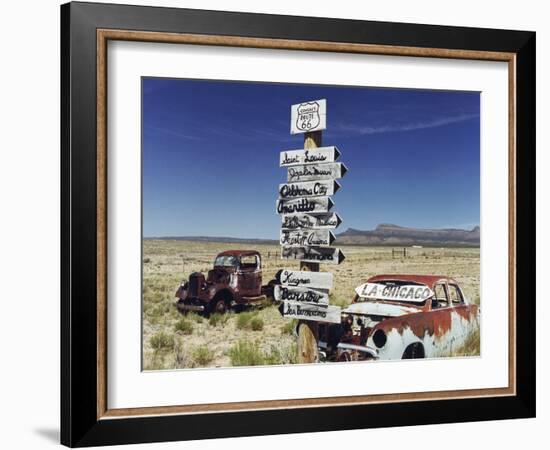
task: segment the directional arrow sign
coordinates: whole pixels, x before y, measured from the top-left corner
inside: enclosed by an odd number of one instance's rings
[[[343,177],[348,170],[346,166],[342,163],[329,163],[325,164],[312,164],[295,166],[287,168],[287,178],[288,182],[309,181],[335,179]]]
[[[282,228],[291,230],[307,228],[310,229],[333,229],[339,226],[342,221],[339,215],[335,213],[317,214],[298,213],[298,214],[282,215]]]
[[[283,246],[281,250],[281,258],[289,260],[298,260],[306,262],[315,262],[331,264],[339,264],[346,258],[339,248],[327,247],[297,247]]]
[[[318,181],[302,182],[279,184],[279,195],[281,199],[302,197],[323,196],[329,196],[334,194],[341,186],[334,180],[327,180],[323,181]]]
[[[339,307],[330,305],[326,306],[320,306],[292,301],[284,301],[282,314],[286,317],[323,322],[340,323],[341,321],[341,310]]]
[[[276,285],[274,291],[274,297],[276,301],[294,301],[302,303],[309,303],[323,305],[328,305],[329,301],[329,296],[328,291],[324,291],[301,287],[289,287]]]
[[[329,272],[298,271],[287,269],[283,269],[278,276],[278,281],[282,286],[293,287],[304,287],[318,289],[330,289],[333,284],[333,274]]]
[[[330,230],[281,230],[280,235],[280,245],[293,246],[299,247],[302,246],[330,246],[335,239],[335,237]]]
[[[306,164],[315,164],[335,162],[340,155],[340,153],[336,146],[330,146],[328,147],[322,147],[310,149],[296,150],[284,151],[280,153],[280,167],[285,167]]]
[[[316,197],[312,198],[301,198],[285,200],[278,200],[276,204],[278,214],[285,214],[315,212],[327,212],[333,207],[334,203],[330,197]]]

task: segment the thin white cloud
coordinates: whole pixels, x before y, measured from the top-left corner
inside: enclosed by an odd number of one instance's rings
[[[197,136],[179,132],[179,131],[174,130],[156,126],[149,126],[146,128],[160,134],[167,134],[181,138],[191,140],[203,140],[202,138]]]
[[[342,124],[341,123],[337,130],[349,133],[355,133],[361,135],[378,134],[382,133],[401,132],[433,128],[464,121],[479,117],[479,114],[462,114],[455,116],[438,118],[428,121],[423,121],[393,125],[369,126],[363,126]]]

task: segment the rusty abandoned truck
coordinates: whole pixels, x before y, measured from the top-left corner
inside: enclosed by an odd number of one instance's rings
[[[264,287],[262,283],[262,273],[261,256],[259,252],[251,250],[230,250],[219,253],[214,260],[213,269],[209,270],[206,276],[199,272],[192,273],[187,281],[182,282],[176,293],[177,300],[176,305],[179,311],[185,314],[190,311],[194,311],[208,315],[212,313],[224,313],[232,308],[238,309],[246,305],[256,304],[265,300],[272,295],[274,280]]]
[[[413,275],[380,275],[369,278],[366,283],[355,288],[356,294],[351,305],[343,310],[341,324],[321,326],[319,346],[321,353],[328,361],[347,361],[428,358],[451,356],[453,351],[461,347],[471,334],[479,330],[480,320],[480,311],[477,305],[469,303],[457,282],[451,278],[443,276]]]

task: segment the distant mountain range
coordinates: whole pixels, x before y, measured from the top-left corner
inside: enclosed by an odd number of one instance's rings
[[[145,237],[144,240],[164,240],[187,241],[212,242],[239,243],[260,244],[279,244],[279,240],[267,239],[243,238],[226,237],[210,236],[163,236],[161,237]]]
[[[456,229],[452,228],[444,229],[424,229],[403,227],[391,224],[380,224],[373,230],[360,230],[349,228],[344,232],[337,235],[336,243],[341,244],[368,245],[400,245],[453,246],[480,246],[480,227],[476,226],[471,230]]]
[[[467,246],[476,247],[480,245],[480,227],[476,226],[471,230],[456,229],[452,228],[444,229],[424,229],[403,227],[391,224],[380,224],[373,230],[361,230],[350,228],[343,232],[336,235],[336,240],[334,244],[345,245],[372,245],[405,246],[415,245],[430,246]],[[165,237],[151,237],[146,239],[189,241],[200,241],[254,244],[277,244],[279,240],[202,236],[167,236]]]

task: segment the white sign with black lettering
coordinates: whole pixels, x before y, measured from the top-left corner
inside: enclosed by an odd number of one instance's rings
[[[291,123],[290,130],[291,134],[296,134],[316,131],[326,129],[326,99],[321,99],[297,104],[291,106]]]
[[[276,285],[274,291],[274,299],[277,301],[292,301],[322,305],[328,305],[329,301],[329,296],[328,291],[324,291],[301,287],[289,287]]]
[[[323,196],[330,196],[335,194],[341,186],[334,180],[319,181],[301,182],[279,184],[279,195],[281,199],[302,197]]]
[[[281,230],[280,235],[280,244],[288,246],[330,246],[335,239],[335,237],[330,230]]]
[[[370,283],[366,283],[356,287],[355,291],[359,297],[390,301],[397,301],[421,303],[434,295],[434,293],[427,285],[404,285],[389,283],[390,284]]]
[[[336,146],[328,146],[326,147],[321,147],[309,149],[284,151],[280,153],[280,167],[284,167],[307,164],[318,164],[335,162],[341,154]]]
[[[299,247],[283,246],[281,250],[281,258],[289,260],[298,260],[306,262],[314,262],[332,264],[339,264],[346,258],[339,248],[327,247]]]
[[[296,270],[283,269],[278,276],[278,281],[282,286],[299,287],[306,287],[320,289],[330,289],[333,284],[333,274],[329,272],[296,271]]]
[[[304,320],[309,320],[321,322],[340,323],[341,321],[341,308],[329,305],[327,306],[319,306],[311,304],[292,301],[283,301],[283,316],[293,318]]]
[[[339,226],[342,221],[339,215],[335,213],[313,214],[308,214],[304,213],[302,214],[291,214],[282,216],[282,228],[291,230],[302,229],[333,229]]]
[[[302,198],[283,200],[277,200],[276,207],[277,213],[281,214],[285,214],[315,212],[322,213],[327,212],[333,207],[334,203],[330,197],[315,197],[311,198]]]
[[[287,182],[294,182],[305,181],[326,180],[335,179],[343,177],[348,170],[346,166],[342,163],[328,163],[326,164],[315,164],[294,166],[287,169]]]

